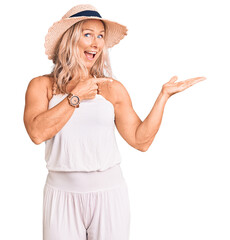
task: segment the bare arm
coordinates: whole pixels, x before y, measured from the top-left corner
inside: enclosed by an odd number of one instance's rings
[[[170,81],[164,84],[160,93],[156,101],[149,114],[143,122],[141,120],[134,110],[132,104],[131,99],[126,89],[122,83],[118,81],[114,81],[113,87],[114,95],[116,96],[115,113],[116,118],[115,119],[116,126],[119,132],[125,141],[130,145],[139,150],[143,152],[147,151],[149,147],[152,143],[160,127],[165,106],[166,103],[169,97],[178,92],[182,91],[198,82],[199,82],[207,78],[202,77],[198,77],[175,83],[178,77],[173,77]]]
[[[114,88],[117,96],[116,100],[115,111],[115,123],[118,130],[121,135],[126,142],[133,147],[138,150],[145,152],[148,148],[152,141],[160,126],[164,108],[167,99],[166,95],[160,94],[157,99],[150,113],[144,121],[141,120],[133,108],[130,96],[124,85],[120,82],[116,80],[114,83]]]
[[[178,79],[176,75],[170,79],[170,81],[164,84],[160,93],[154,105],[149,114],[146,118],[138,127],[136,133],[137,142],[141,142],[143,143],[145,147],[144,148],[146,152],[152,143],[160,127],[162,119],[164,108],[166,103],[170,96],[171,96],[186,89],[195,84],[206,79],[205,77],[199,77],[188,79],[187,80],[175,83],[176,80]]]
[[[137,127],[143,122],[141,120],[133,108],[132,102],[128,92],[123,84],[117,80],[114,80],[113,87],[111,88],[112,90],[112,95],[115,96],[115,124],[118,131],[124,140],[131,146],[136,149],[140,151],[144,151],[144,146],[141,141],[137,142],[136,135],[136,131]]]
[[[160,127],[162,120],[165,105],[168,99],[168,96],[161,91],[156,100],[156,101],[149,114],[146,118],[138,127],[136,131],[136,136],[137,142],[141,142],[144,146],[144,151],[148,151],[147,150],[152,143]]]
[[[69,105],[67,97],[65,98],[59,103],[51,109],[48,109],[49,100],[48,99],[48,88],[47,79],[44,77],[38,77],[31,80],[29,84],[27,89],[25,98],[24,121],[25,126],[28,133],[31,139],[35,144],[39,144],[46,140],[52,138],[56,133],[60,131],[70,118],[73,113],[75,108]]]
[[[35,144],[39,144],[53,137],[60,131],[70,118],[74,112],[75,108],[69,105],[67,97],[66,97],[60,102],[52,108],[48,109],[49,102],[48,95],[48,87],[52,88],[52,85],[49,79],[46,77],[41,76],[33,79],[30,82],[27,89],[25,99],[24,122],[27,131],[31,139]],[[93,99],[97,93],[98,83],[102,83],[111,80],[108,78],[87,78],[89,79],[80,80],[77,84],[73,82],[75,86],[70,92],[79,96],[80,100],[89,99]]]

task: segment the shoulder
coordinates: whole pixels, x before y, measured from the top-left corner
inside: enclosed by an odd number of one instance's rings
[[[122,82],[118,80],[112,78],[113,80],[113,82],[111,84],[112,87],[111,88],[112,94],[115,99],[116,104],[117,103],[120,103],[126,101],[131,101],[130,96],[126,88]]]
[[[42,91],[43,93],[46,92],[48,98],[51,98],[52,96],[52,90],[53,82],[53,78],[46,75],[41,75],[43,76],[38,76],[31,79],[28,85],[28,90],[31,91]]]
[[[43,76],[38,76],[31,79],[29,83],[29,86],[33,85],[34,87],[34,85],[43,87],[47,87],[52,86],[52,79],[49,77],[45,75],[41,75]]]

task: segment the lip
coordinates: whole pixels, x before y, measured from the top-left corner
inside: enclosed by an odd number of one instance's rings
[[[97,53],[93,55],[95,56],[91,59],[89,58],[88,58],[86,54],[85,53],[89,51],[84,51],[84,54],[87,60],[92,61],[94,61],[95,57]]]
[[[91,52],[95,53],[95,55],[99,52],[96,51],[84,51],[84,54],[86,52],[90,53]]]
[[[97,53],[97,51],[91,50],[85,50],[85,52],[93,52]]]
[[[86,58],[90,61],[93,61],[94,60],[97,53],[96,51],[84,51],[84,54]],[[87,52],[95,52],[94,57],[91,59],[88,58],[85,53]]]

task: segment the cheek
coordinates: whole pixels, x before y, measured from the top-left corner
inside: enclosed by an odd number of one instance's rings
[[[100,45],[102,48],[103,48],[105,44],[105,40],[103,40],[105,39],[101,40]]]
[[[104,41],[102,42],[98,45],[100,51],[101,53],[104,47],[105,46]]]
[[[77,45],[78,44],[79,49],[85,49],[89,44],[89,40],[88,39],[84,39],[82,38],[78,41]]]

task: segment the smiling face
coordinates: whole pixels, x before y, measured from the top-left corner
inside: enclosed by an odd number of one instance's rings
[[[103,23],[99,20],[97,20],[91,19],[93,20],[88,20],[83,23],[81,36],[78,42],[78,47],[80,55],[84,62],[89,71],[99,57],[102,52],[105,43],[104,40],[105,35],[105,31]]]

